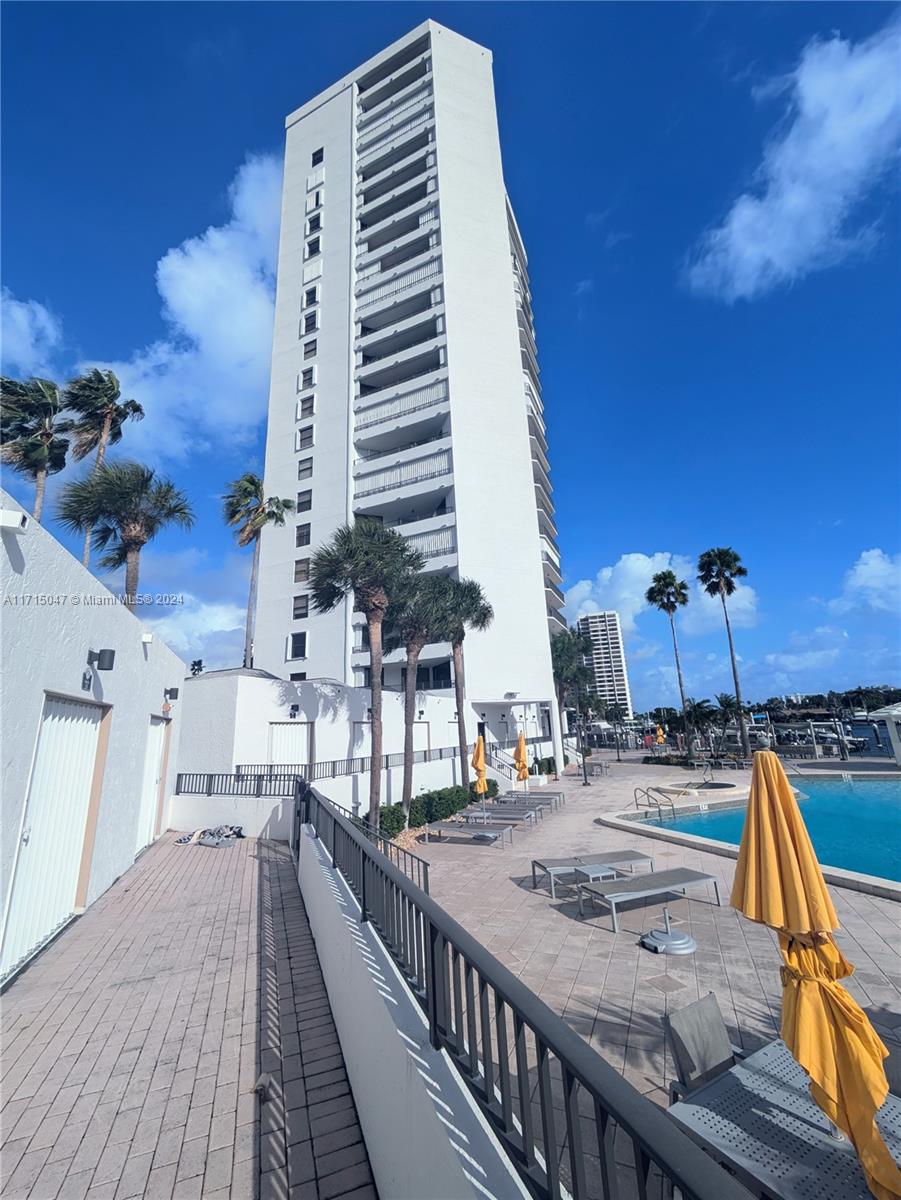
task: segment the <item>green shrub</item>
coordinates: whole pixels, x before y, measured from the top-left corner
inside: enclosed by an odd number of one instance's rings
[[[379,818],[380,833],[387,838],[393,838],[404,829],[404,817],[401,803],[381,807]]]

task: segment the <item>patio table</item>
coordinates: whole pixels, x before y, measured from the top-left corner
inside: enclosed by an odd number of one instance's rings
[[[730,1169],[753,1194],[771,1200],[872,1200],[851,1142],[831,1136],[828,1120],[809,1095],[808,1077],[783,1042],[777,1039],[669,1108],[669,1115],[718,1162]],[[890,1152],[901,1160],[901,1098],[890,1093],[877,1116],[877,1123]]]
[[[654,861],[652,856],[642,852],[635,851],[622,853],[616,856],[615,862],[595,861],[591,859],[587,859],[574,870],[576,884],[590,882],[608,877],[614,877],[627,866],[632,874],[636,865],[640,863],[648,866],[650,871],[654,871]]]

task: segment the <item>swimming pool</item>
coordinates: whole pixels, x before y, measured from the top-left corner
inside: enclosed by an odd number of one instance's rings
[[[800,808],[820,862],[832,866],[901,882],[901,779],[823,779],[806,777],[792,779],[792,783],[802,794]],[[740,844],[745,818],[744,806],[649,822],[677,831],[734,844]]]

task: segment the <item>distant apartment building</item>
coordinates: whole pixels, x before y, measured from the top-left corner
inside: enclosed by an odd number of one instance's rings
[[[591,690],[607,703],[620,705],[627,717],[632,718],[633,712],[619,616],[615,610],[588,614],[577,620],[577,631],[591,640],[591,653],[585,660],[592,674]]]
[[[425,557],[427,570],[474,578],[480,583],[496,614],[489,630],[465,638],[466,699],[502,719],[515,735],[510,703],[532,705],[528,733],[550,732],[553,686],[548,633],[564,629],[560,571],[526,255],[504,184],[489,51],[429,20],[288,116],[287,137],[265,473],[265,494],[296,498],[297,516],[283,528],[263,530],[253,665],[293,680],[327,677],[360,687],[370,684],[363,621],[349,601],[326,615],[314,611],[307,588],[312,553],[344,522],[367,516],[395,528]],[[416,677],[420,689],[442,690],[453,686],[450,646],[427,645]],[[385,686],[401,687],[404,672],[402,651],[385,659]]]

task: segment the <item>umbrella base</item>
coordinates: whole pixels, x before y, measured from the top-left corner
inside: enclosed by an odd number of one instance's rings
[[[694,953],[697,948],[697,943],[689,934],[672,931],[670,916],[668,910],[664,908],[663,913],[666,928],[653,930],[641,937],[639,944],[643,947],[655,953],[661,953],[677,955],[686,955]]]

